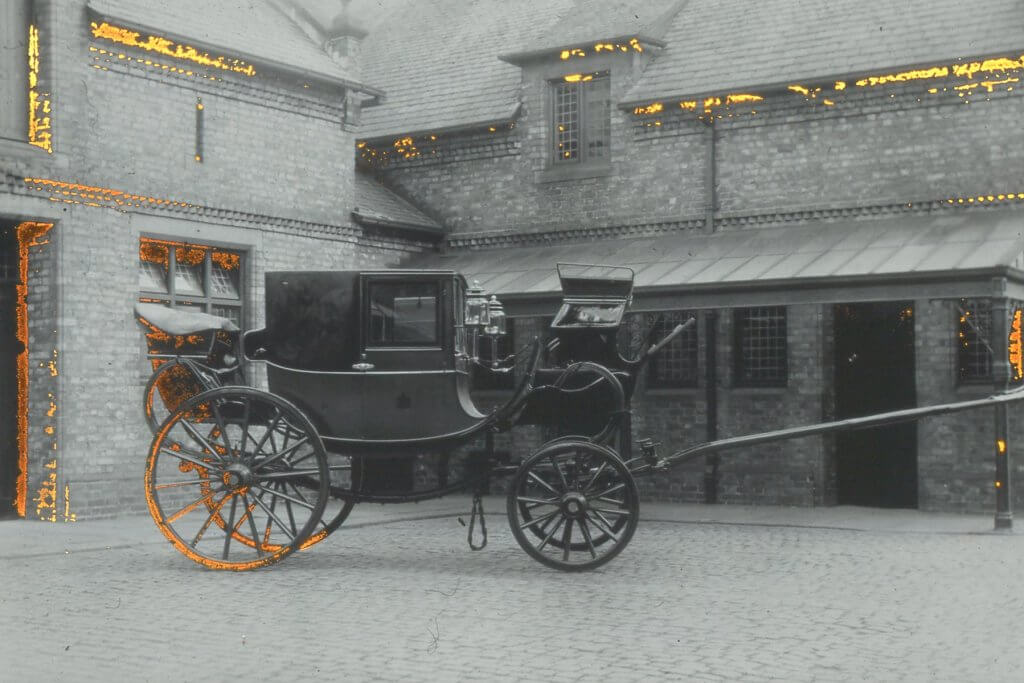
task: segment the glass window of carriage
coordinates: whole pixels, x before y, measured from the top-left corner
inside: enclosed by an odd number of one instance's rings
[[[440,342],[439,307],[439,284],[435,282],[370,282],[368,295],[369,313],[367,322],[367,346],[383,347],[400,346],[437,346]]]
[[[609,72],[597,72],[588,74],[571,74],[551,83],[552,111],[551,161],[553,166],[592,164],[604,164],[609,161],[611,100]]]
[[[141,301],[161,304],[173,307],[194,309],[230,319],[239,327],[243,327],[243,300],[242,293],[243,253],[206,245],[141,238],[139,254],[139,297]]]
[[[786,308],[781,306],[738,309],[734,313],[734,385],[740,387],[786,387],[788,374]]]

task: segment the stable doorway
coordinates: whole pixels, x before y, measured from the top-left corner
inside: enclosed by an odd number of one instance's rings
[[[835,389],[837,418],[844,419],[916,406],[913,303],[908,301],[863,304],[840,304],[835,306]],[[836,467],[838,504],[891,508],[917,508],[917,424],[910,422],[836,434]]]

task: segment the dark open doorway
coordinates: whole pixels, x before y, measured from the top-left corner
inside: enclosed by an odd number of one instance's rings
[[[18,279],[18,252],[14,225],[0,223],[0,518],[16,515],[15,501],[18,471],[17,371],[16,358],[22,347],[16,335],[16,286]]]
[[[913,304],[909,302],[886,302],[867,304],[840,304],[835,307],[835,385],[837,418],[842,419],[916,406]],[[836,436],[838,503],[843,504],[893,508],[917,508],[917,428],[915,422],[840,433]]]

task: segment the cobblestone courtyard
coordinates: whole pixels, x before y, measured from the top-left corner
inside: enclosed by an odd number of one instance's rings
[[[815,510],[795,511],[787,520],[756,524],[739,512],[724,523],[697,523],[671,506],[650,506],[629,549],[602,569],[588,574],[563,574],[541,567],[516,546],[496,499],[488,500],[490,544],[484,552],[470,553],[453,510],[467,508],[456,498],[427,519],[358,517],[322,544],[266,570],[241,575],[207,571],[195,566],[164,542],[148,517],[60,526],[17,522],[0,522],[0,624],[0,681],[80,681],[369,680],[891,680],[1018,681],[1024,660],[1016,638],[1024,605],[1021,587],[1022,536],[964,532],[964,522],[949,528],[894,528],[883,515],[868,529],[835,528]],[[427,516],[432,509],[402,506],[404,514]]]

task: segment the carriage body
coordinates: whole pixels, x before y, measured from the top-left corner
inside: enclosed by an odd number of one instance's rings
[[[485,418],[470,401],[469,371],[461,320],[465,281],[451,271],[334,271],[326,272],[275,272],[266,274],[266,328],[245,334],[245,355],[266,362],[269,391],[303,408],[325,440],[369,447],[382,442],[392,449],[398,442],[413,442],[468,430]]]

